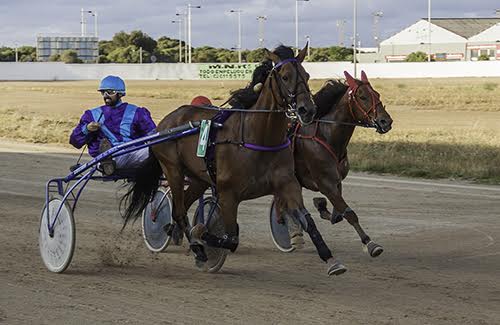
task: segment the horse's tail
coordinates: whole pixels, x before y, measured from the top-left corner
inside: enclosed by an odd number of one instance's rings
[[[120,199],[120,207],[125,206],[125,210],[122,216],[124,223],[122,230],[127,224],[132,217],[135,221],[140,215],[156,192],[159,186],[159,182],[162,174],[162,170],[159,162],[151,151],[149,157],[145,160],[143,164],[137,171],[134,181],[131,181],[127,193]]]

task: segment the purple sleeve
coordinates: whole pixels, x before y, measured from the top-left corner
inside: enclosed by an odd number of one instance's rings
[[[138,136],[143,136],[148,135],[148,134],[156,129],[156,125],[153,120],[152,121],[151,115],[147,108],[141,107],[139,107],[137,113],[137,123],[136,128]]]
[[[89,133],[87,129],[87,124],[93,121],[92,113],[88,109],[82,116],[79,123],[75,128],[72,133],[69,140],[70,144],[79,149],[86,143],[90,140]]]

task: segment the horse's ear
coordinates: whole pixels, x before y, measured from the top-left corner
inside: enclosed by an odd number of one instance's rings
[[[308,45],[309,47],[308,42],[307,42],[304,48],[300,51],[296,57],[297,61],[299,61],[301,63],[303,62],[307,53]]]
[[[346,80],[349,86],[349,88],[354,89],[357,87],[357,84],[354,78],[346,71],[344,71],[344,74],[346,78]]]
[[[361,71],[361,80],[362,82],[367,84],[369,83],[366,73],[363,71]]]
[[[279,56],[265,48],[264,50],[265,52],[266,57],[272,61],[273,61],[274,64],[277,64],[280,60]]]

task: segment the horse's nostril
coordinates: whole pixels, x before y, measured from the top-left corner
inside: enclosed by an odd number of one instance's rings
[[[298,114],[303,115],[307,113],[307,109],[306,111],[305,107],[302,106],[297,109]]]
[[[387,121],[385,119],[381,119],[380,121],[379,119],[379,123],[382,127],[383,126],[387,125]]]

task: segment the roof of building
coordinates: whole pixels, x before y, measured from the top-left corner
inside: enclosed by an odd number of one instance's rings
[[[438,26],[450,31],[467,39],[480,33],[496,24],[500,23],[500,18],[431,18],[431,23]],[[421,19],[425,20],[428,18],[423,18]]]

